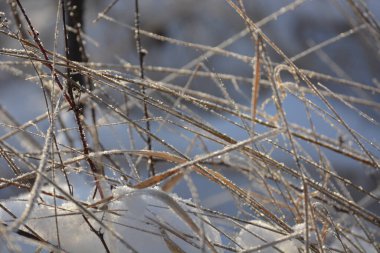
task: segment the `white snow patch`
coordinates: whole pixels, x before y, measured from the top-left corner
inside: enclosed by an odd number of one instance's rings
[[[251,223],[245,226],[241,230],[236,238],[236,242],[245,250],[256,248],[260,246],[268,244],[280,240],[287,236],[279,232],[279,230],[268,223],[260,220],[252,220]],[[263,248],[257,252],[265,253],[286,252],[298,252],[298,248],[303,246],[295,239],[290,239],[283,242],[277,243],[268,247]],[[240,250],[240,248],[236,248]]]
[[[88,215],[84,214],[95,230],[104,233],[105,242],[111,252],[128,252],[127,247],[109,231],[113,231],[121,236],[125,242],[138,252],[170,252],[168,244],[176,245],[186,252],[200,252],[201,242],[198,235],[191,229],[186,221],[164,201],[155,197],[155,193],[168,197],[181,207],[199,228],[203,228],[207,239],[213,243],[222,243],[219,233],[210,225],[210,221],[200,210],[188,206],[178,197],[164,193],[158,189],[149,189],[149,191],[137,190],[125,186],[113,189],[113,199],[101,210],[87,208],[105,225],[102,226]],[[105,252],[105,248],[98,236],[92,231],[84,219],[83,214],[74,203],[67,201],[58,206],[56,212],[52,204],[52,199],[48,200],[44,197],[45,203],[36,204],[26,224],[40,236],[53,245],[58,245],[58,241],[55,212],[58,214],[58,228],[61,247],[68,252]],[[27,194],[1,202],[9,210],[18,217],[25,208]],[[9,224],[15,219],[0,207],[0,220],[4,223]],[[33,252],[33,247],[29,246],[27,251]],[[12,236],[16,238],[21,237],[14,233]],[[209,252],[207,244],[204,249]],[[21,230],[28,231],[23,226]]]

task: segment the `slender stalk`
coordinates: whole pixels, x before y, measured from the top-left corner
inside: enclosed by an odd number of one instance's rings
[[[140,29],[140,19],[139,4],[139,0],[135,0],[135,38],[137,51],[139,60],[140,72],[140,78],[143,79],[145,78],[144,71],[144,58],[146,54],[146,50],[142,48],[141,42]],[[150,133],[151,129],[149,118],[149,114],[148,107],[146,101],[146,91],[144,86],[142,86],[141,91],[144,97],[143,102],[144,117],[146,121],[146,130]],[[155,175],[155,171],[153,161],[151,157],[149,157],[147,162],[148,164],[148,170],[151,176]],[[148,150],[152,150],[152,141],[150,135],[146,135],[146,141],[148,148]]]

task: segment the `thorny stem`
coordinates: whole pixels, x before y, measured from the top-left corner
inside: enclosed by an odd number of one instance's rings
[[[79,108],[75,105],[74,101],[65,91],[64,96],[66,100],[69,104],[74,113],[76,122],[78,126],[80,137],[82,143],[84,155],[89,155],[89,150],[88,145],[83,127],[81,120],[81,112]],[[35,42],[42,53],[46,61],[50,61],[48,55],[39,38],[39,34],[34,28],[31,22],[19,0],[16,0],[19,7],[32,33]],[[104,198],[104,194],[99,181],[97,174],[97,170],[95,165],[91,159],[87,158],[86,160],[89,164],[95,180],[95,183],[99,192],[101,198]],[[46,65],[52,73],[55,81],[61,90],[64,90],[63,86],[58,77],[55,71],[53,71],[53,67],[50,63]]]
[[[25,18],[32,33],[33,37],[34,40],[44,57],[46,61],[49,61],[49,58],[45,49],[42,44],[42,43],[39,38],[39,33],[36,31],[31,23],[31,22],[19,0],[16,0],[19,7],[24,17]],[[51,63],[46,65],[49,69],[49,70],[53,72],[54,79],[57,84],[61,90],[63,90],[63,86],[60,81],[56,73],[54,73]],[[64,93],[65,98],[70,105],[71,109],[75,107],[74,103],[68,95],[66,92],[65,95]]]

